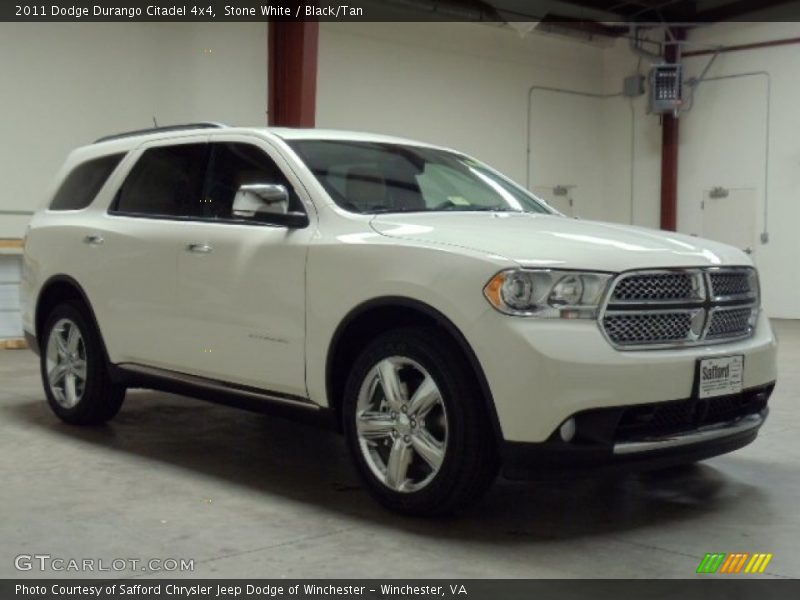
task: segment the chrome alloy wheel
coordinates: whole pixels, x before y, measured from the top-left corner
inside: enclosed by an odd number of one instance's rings
[[[53,327],[50,332],[46,348],[46,369],[49,387],[57,403],[64,408],[69,409],[74,408],[80,401],[85,391],[87,376],[86,347],[81,333],[78,327],[72,320],[65,318],[58,321]]]
[[[398,492],[415,492],[427,486],[441,469],[447,445],[448,425],[446,409],[438,387],[432,377],[418,362],[405,357],[393,356],[382,359],[367,374],[359,390],[356,417],[356,428],[360,450],[372,473],[387,487]]]

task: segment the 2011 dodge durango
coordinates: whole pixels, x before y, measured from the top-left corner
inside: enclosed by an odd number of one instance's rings
[[[776,379],[776,341],[761,307],[758,276],[747,254],[726,245],[670,232],[566,218],[489,166],[464,154],[422,143],[376,135],[318,130],[243,128],[198,124],[110,136],[72,153],[57,178],[47,207],[35,213],[26,235],[23,274],[23,322],[30,345],[40,353],[43,385],[51,409],[66,423],[101,424],[117,414],[128,387],[160,389],[262,411],[310,418],[341,430],[366,486],[379,501],[394,510],[416,514],[446,513],[467,505],[487,489],[501,468],[507,477],[526,478],[618,467],[648,467],[696,461],[740,448],[756,438]]]

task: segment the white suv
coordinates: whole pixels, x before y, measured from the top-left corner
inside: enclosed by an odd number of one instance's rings
[[[412,514],[444,513],[465,505],[485,491],[501,467],[508,478],[535,477],[605,467],[650,467],[698,460],[737,449],[755,439],[776,379],[776,342],[760,304],[757,274],[745,253],[721,244],[667,232],[566,218],[488,166],[460,153],[416,142],[368,134],[312,130],[240,128],[200,124],[111,136],[71,153],[57,180],[50,204],[34,216],[27,233],[23,276],[24,324],[31,346],[39,351],[45,392],[52,410],[68,424],[99,424],[116,415],[128,387],[145,387],[176,392],[257,410],[310,418],[342,430],[366,486],[385,506]]]

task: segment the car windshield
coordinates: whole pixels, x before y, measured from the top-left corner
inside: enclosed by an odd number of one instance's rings
[[[554,213],[552,209],[523,189],[487,166],[466,156],[433,148],[387,143],[333,140],[294,140],[288,142],[310,169],[335,202],[348,211],[366,214],[405,212],[483,211]]]

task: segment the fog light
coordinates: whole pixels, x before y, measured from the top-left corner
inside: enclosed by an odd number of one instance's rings
[[[560,436],[564,442],[568,442],[572,441],[575,436],[576,430],[576,424],[574,418],[570,418],[562,424],[559,430]]]

